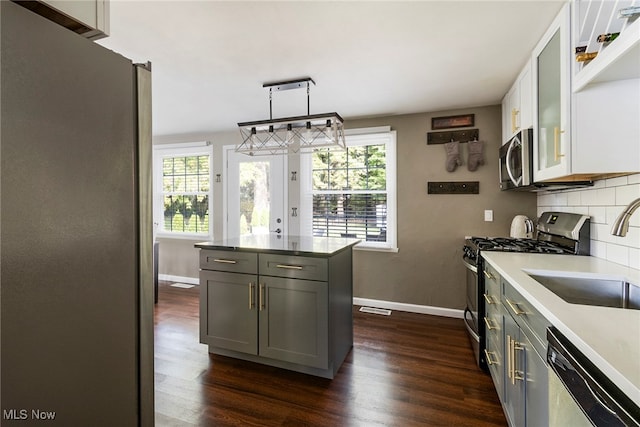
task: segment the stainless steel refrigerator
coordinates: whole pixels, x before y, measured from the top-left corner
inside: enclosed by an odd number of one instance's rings
[[[68,426],[118,426],[153,425],[153,293],[152,268],[150,66],[133,65],[131,61],[12,2],[0,1],[0,318],[0,401],[2,426],[42,424]]]

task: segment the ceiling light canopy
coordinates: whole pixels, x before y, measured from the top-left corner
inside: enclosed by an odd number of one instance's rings
[[[270,118],[266,120],[238,123],[242,141],[236,148],[236,152],[242,153],[253,156],[260,155],[288,154],[309,151],[323,147],[334,147],[345,149],[346,147],[342,117],[337,112],[310,115],[310,83],[316,84],[312,79],[307,77],[302,79],[272,83],[264,83],[263,87],[269,87],[269,98]],[[273,91],[279,91],[303,88],[306,86],[307,92],[307,115],[273,119],[272,114],[272,101]]]

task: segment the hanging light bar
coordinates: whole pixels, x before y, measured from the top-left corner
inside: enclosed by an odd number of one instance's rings
[[[265,83],[262,87],[269,87],[269,96],[270,118],[266,120],[238,123],[242,141],[236,148],[236,152],[252,155],[264,155],[287,154],[310,151],[317,148],[327,147],[346,148],[342,118],[337,112],[310,115],[310,83],[316,83],[310,78],[274,83]],[[307,115],[276,119],[272,118],[272,90],[278,91],[301,88],[307,86]]]

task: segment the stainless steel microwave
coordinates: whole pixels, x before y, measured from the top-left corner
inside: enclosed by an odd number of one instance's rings
[[[500,148],[499,164],[500,190],[507,190],[530,186],[533,182],[533,161],[532,157],[533,139],[533,129],[529,128],[519,132],[510,140]]]
[[[529,128],[519,132],[510,140],[499,149],[499,168],[500,190],[515,190],[535,192],[542,191],[560,190],[569,188],[586,187],[593,186],[593,181],[534,182],[533,173],[533,157],[534,153],[533,134],[533,129]]]

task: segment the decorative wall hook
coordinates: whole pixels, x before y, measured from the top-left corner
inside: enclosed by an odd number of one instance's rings
[[[445,144],[452,141],[459,141],[460,143],[464,143],[475,140],[479,139],[479,129],[468,129],[466,130],[450,131],[428,132],[427,135],[427,145],[440,144]]]

